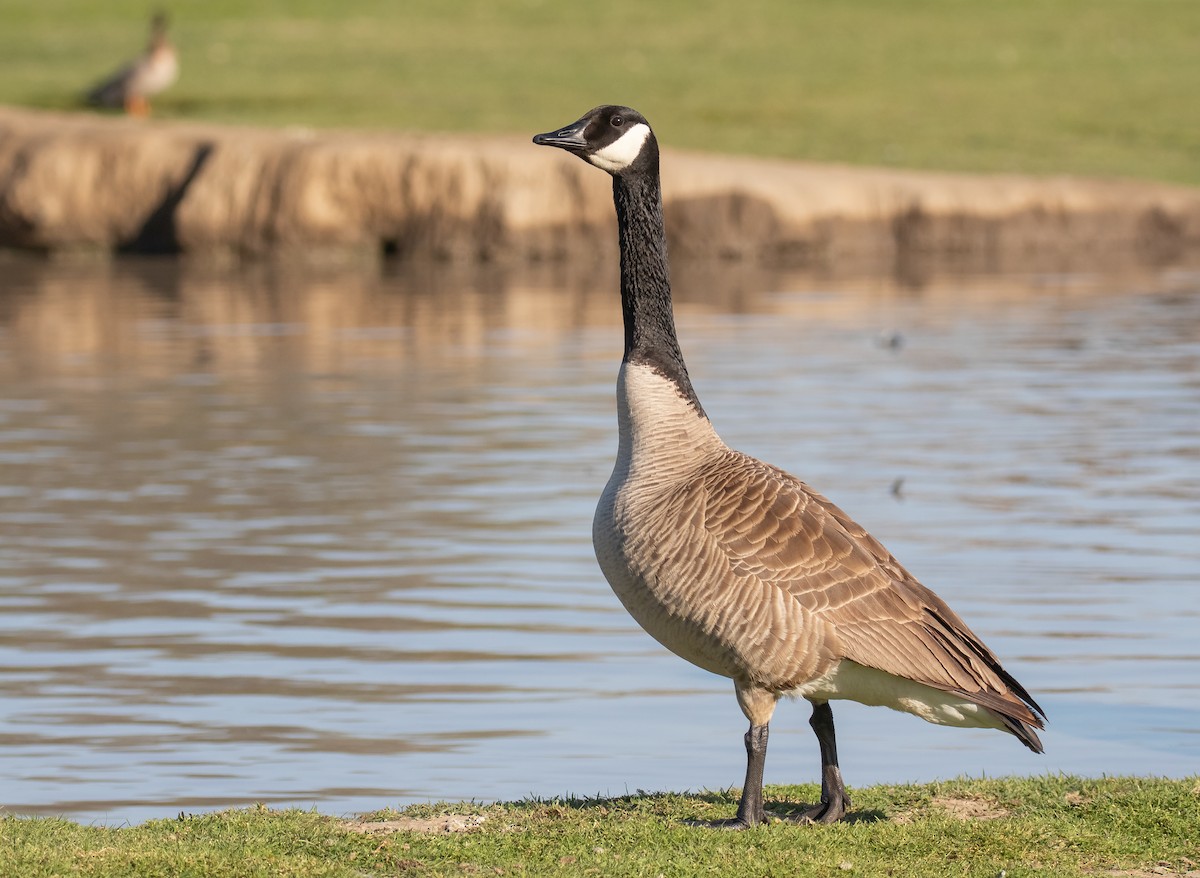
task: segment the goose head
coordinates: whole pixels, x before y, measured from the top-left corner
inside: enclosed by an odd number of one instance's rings
[[[151,20],[150,35],[150,46],[153,50],[168,45],[168,17],[165,12],[160,11],[155,13]]]
[[[533,144],[559,147],[616,177],[637,172],[657,171],[658,157],[657,141],[645,117],[632,108],[614,105],[602,105],[591,110],[578,120],[555,131],[534,135]]]

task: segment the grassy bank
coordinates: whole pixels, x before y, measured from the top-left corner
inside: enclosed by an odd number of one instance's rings
[[[1200,184],[1200,125],[1195,124],[1195,95],[1200,93],[1200,5],[1189,0],[1022,0],[990,5],[946,0],[823,2],[819,0],[743,0],[737,3],[619,0],[598,4],[566,4],[537,0],[418,0],[400,5],[374,0],[287,3],[178,0],[169,4],[184,65],[182,79],[158,106],[159,116],[273,125],[291,124],[528,133],[568,121],[591,104],[611,99],[635,104],[652,118],[665,141],[674,146],[820,160],[955,170],[1057,172],[1134,176]],[[61,0],[46,4],[0,0],[0,102],[66,108],[90,81],[140,49],[148,6],[143,0]]]
[[[955,876],[1200,875],[1200,779],[1165,780],[1047,777],[876,787],[854,790],[854,821],[832,827],[798,826],[783,822],[738,834],[690,827],[682,821],[732,816],[737,804],[733,794],[640,795],[615,799],[417,807],[350,821],[309,812],[250,809],[156,821],[121,829],[87,827],[58,819],[7,819],[0,822],[0,874],[14,878],[50,876],[254,876],[531,875],[806,876],[825,875]],[[766,794],[776,813],[785,814],[789,803],[812,801],[816,787],[772,787]]]

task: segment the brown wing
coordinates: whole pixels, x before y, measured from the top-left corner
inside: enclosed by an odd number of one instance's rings
[[[783,589],[809,613],[815,624],[825,624],[825,649],[837,656],[936,688],[961,694],[1011,720],[1041,728],[1043,712],[1021,685],[1002,668],[997,658],[943,600],[915,580],[881,544],[832,503],[787,472],[732,451],[720,465],[709,469],[704,479],[705,529],[717,540],[736,572]]]

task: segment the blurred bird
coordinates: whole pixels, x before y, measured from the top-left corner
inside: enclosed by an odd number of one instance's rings
[[[148,116],[150,111],[148,98],[161,92],[174,83],[178,75],[178,61],[176,51],[167,36],[167,16],[159,12],[152,18],[150,40],[144,53],[92,88],[86,95],[87,102],[93,106],[123,108],[126,113],[133,116]]]

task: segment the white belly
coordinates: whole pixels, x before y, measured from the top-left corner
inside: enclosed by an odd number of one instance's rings
[[[682,524],[663,514],[664,499],[709,457],[727,450],[708,421],[681,396],[673,383],[648,366],[624,363],[618,381],[618,419],[620,438],[615,467],[597,506],[593,527],[593,545],[602,571],[617,597],[643,629],[671,651],[704,669],[727,676],[734,676],[740,667],[728,645],[711,636],[723,607],[695,600],[696,576],[687,576],[688,567],[697,562]]]
[[[1005,729],[1003,722],[991,711],[959,696],[844,659],[832,671],[788,693],[817,702],[842,699],[855,701],[871,706],[882,706],[913,714],[931,723],[957,727]]]

